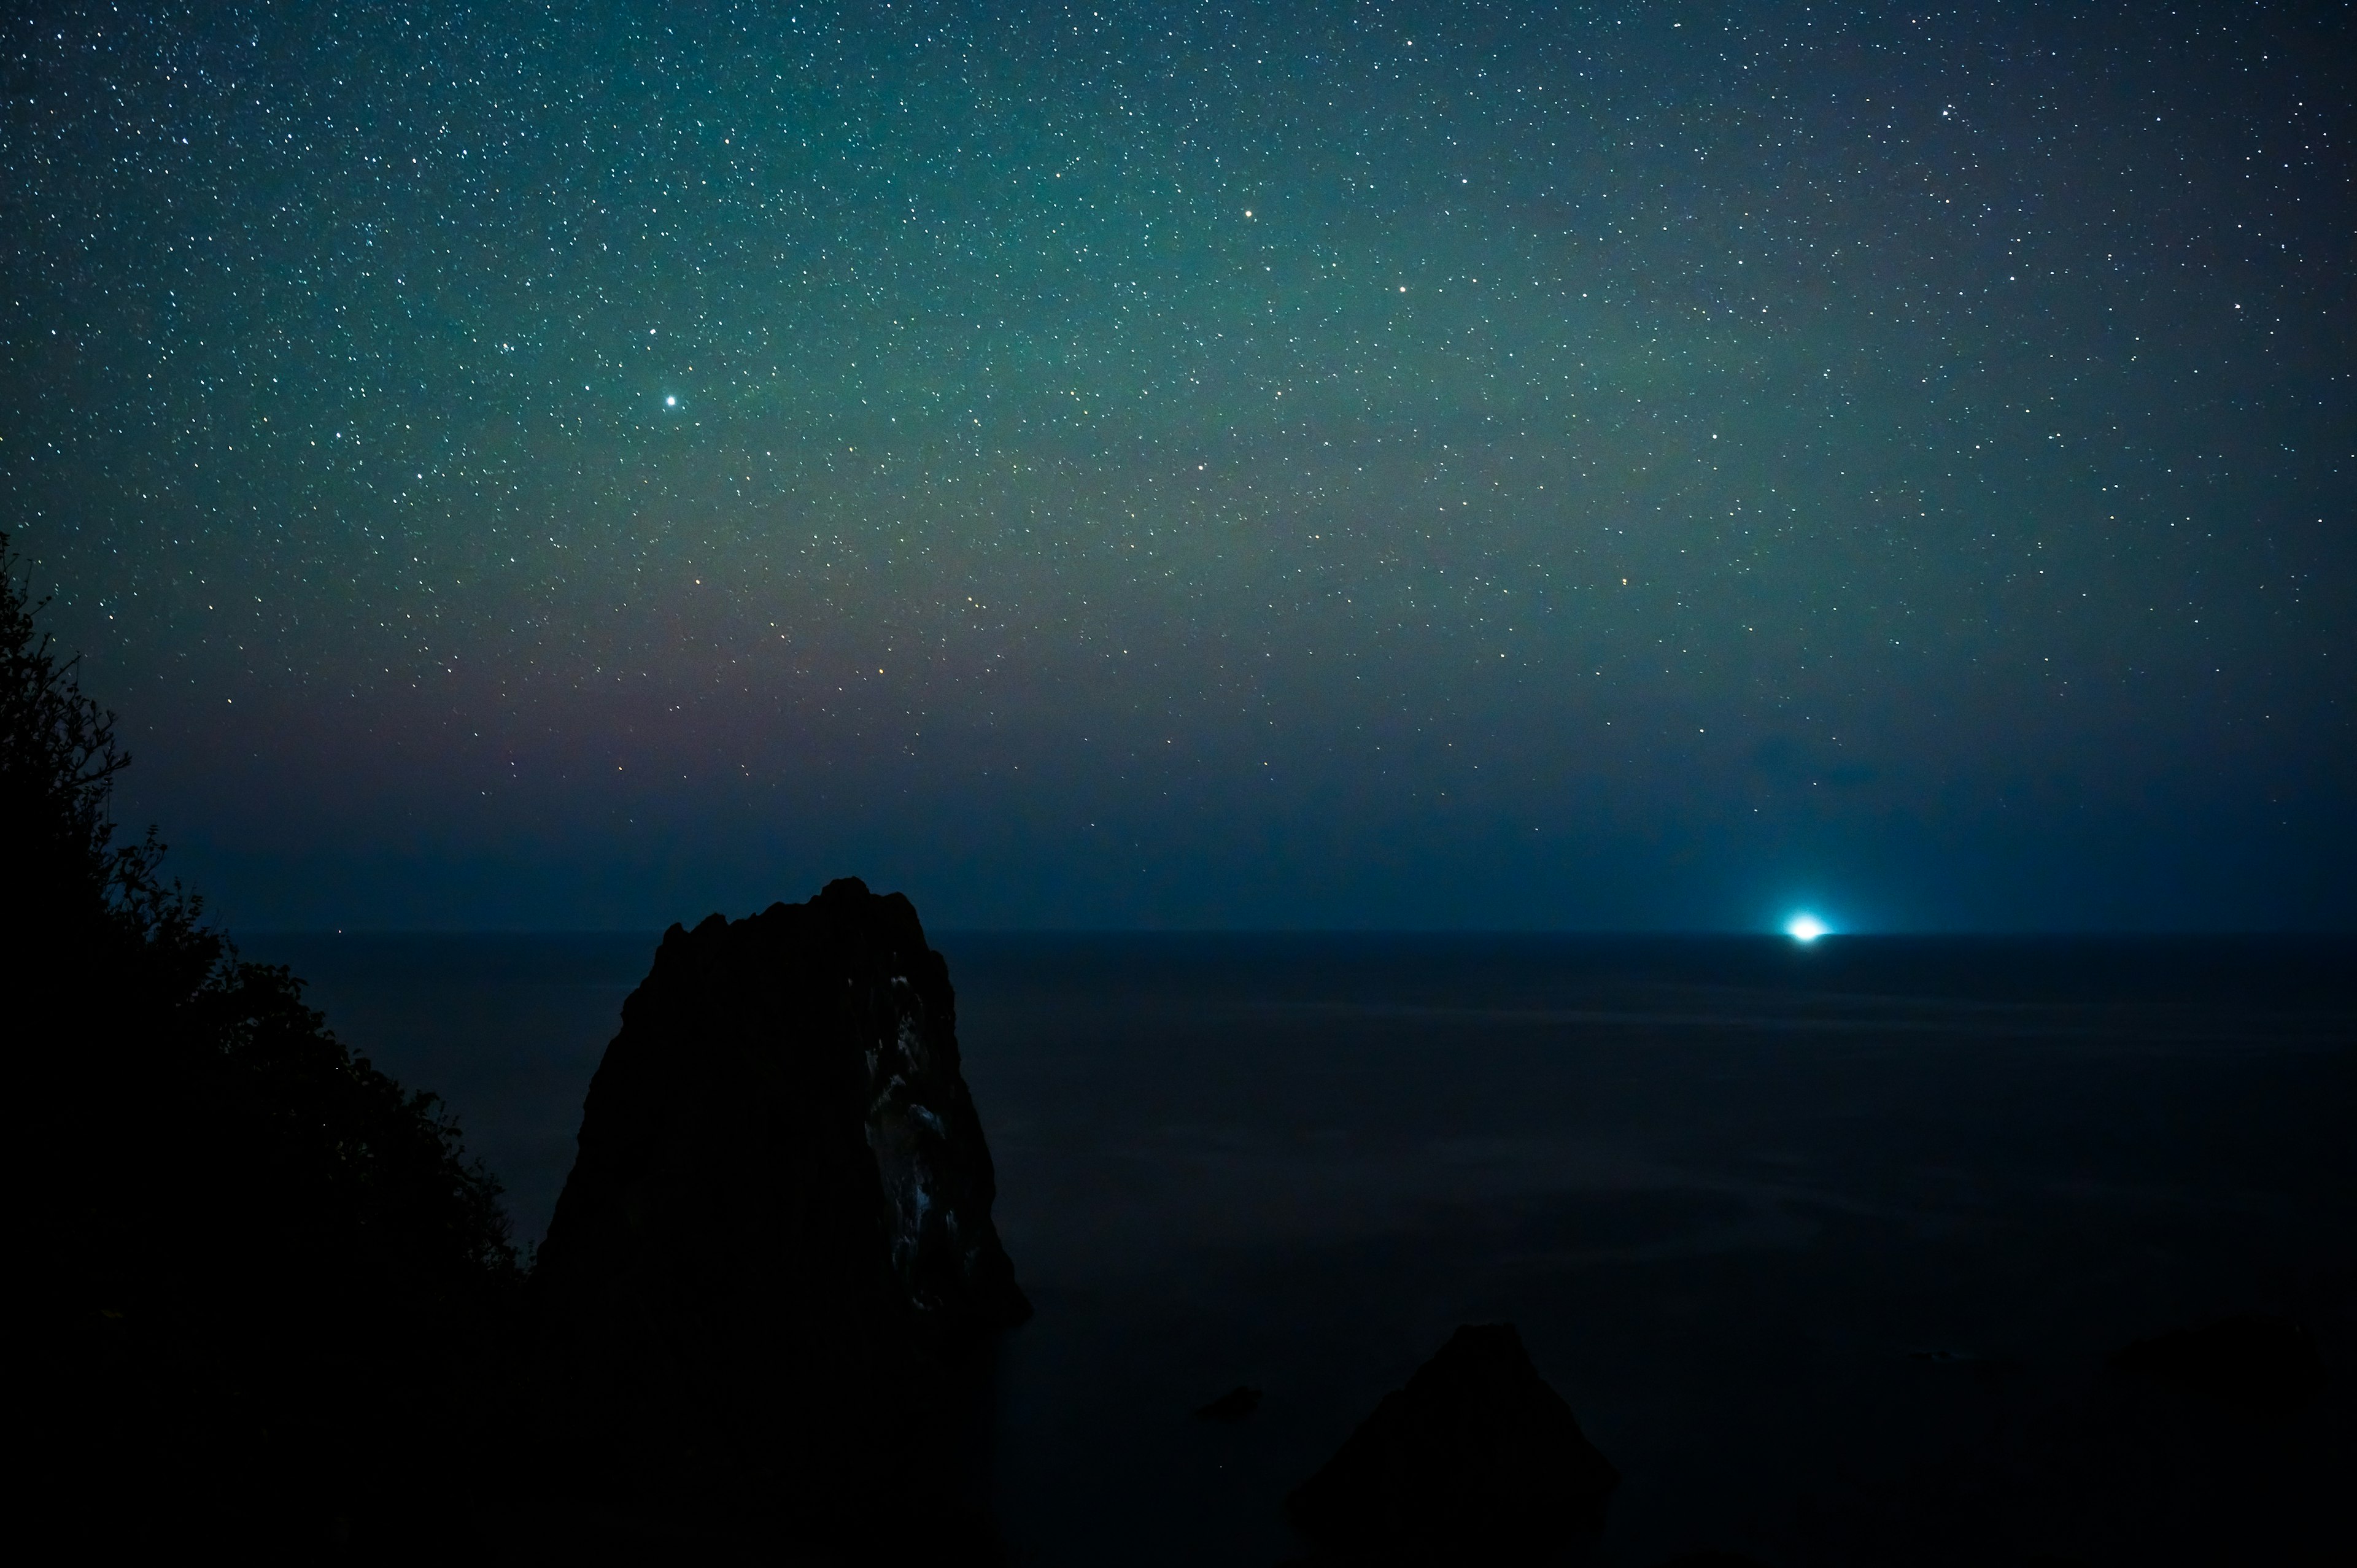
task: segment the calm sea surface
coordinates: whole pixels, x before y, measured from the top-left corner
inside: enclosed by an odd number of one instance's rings
[[[1039,1314],[1004,1347],[993,1470],[1003,1529],[1022,1563],[1276,1563],[1297,1551],[1278,1504],[1458,1323],[1510,1319],[1622,1478],[1600,1557],[1636,1568],[1703,1545],[1749,1552],[1769,1563],[1910,1562],[2280,1560],[2302,1546],[2357,1542],[2341,1499],[2357,1467],[2357,946],[2346,941],[1636,939],[1512,937],[935,935],[957,986],[963,1058],[999,1170],[998,1225]],[[537,1240],[565,1178],[586,1085],[654,945],[654,936],[258,936],[247,956],[292,965],[343,1037],[407,1083],[441,1090],[507,1187],[521,1240]],[[2290,1422],[2246,1422],[2145,1402],[2101,1368],[2132,1338],[2253,1309],[2291,1315],[2318,1335],[2331,1373],[2322,1399]],[[1259,1413],[1233,1427],[1190,1420],[1189,1412],[1241,1382],[1266,1391]]]

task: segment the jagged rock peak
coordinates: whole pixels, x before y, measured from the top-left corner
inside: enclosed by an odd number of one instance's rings
[[[992,1220],[995,1171],[960,1062],[950,976],[908,899],[845,877],[806,902],[668,930],[591,1082],[576,1156],[530,1287],[556,1424],[638,1482],[671,1474],[670,1491],[750,1490],[793,1501],[875,1491],[876,1461],[919,1440],[909,1426],[935,1418],[962,1347],[1028,1314]]]

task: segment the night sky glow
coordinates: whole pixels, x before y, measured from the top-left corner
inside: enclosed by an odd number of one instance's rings
[[[1803,907],[1836,929],[2338,925],[2357,920],[2350,674],[2357,604],[2352,18],[2346,5],[124,5],[41,7],[5,23],[0,513],[137,754],[124,815],[162,822],[184,872],[242,925],[644,926],[805,897],[831,875],[907,889],[932,925],[1677,926],[1773,929]]]

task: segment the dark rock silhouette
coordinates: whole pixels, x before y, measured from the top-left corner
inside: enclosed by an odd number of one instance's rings
[[[1197,1418],[1229,1423],[1240,1423],[1254,1412],[1262,1401],[1262,1391],[1245,1386],[1239,1386],[1195,1411]]]
[[[921,1542],[928,1531],[963,1539],[979,1505],[953,1495],[962,1421],[970,1420],[975,1352],[985,1337],[1029,1314],[992,1222],[994,1168],[960,1066],[949,975],[907,899],[845,878],[806,903],[668,932],[589,1088],[576,1159],[532,1276],[527,1300],[539,1348],[533,1395],[560,1458],[561,1482],[602,1503],[667,1520],[764,1519],[794,1541],[829,1543],[865,1560],[946,1548]]]
[[[119,832],[111,787],[131,760],[115,741],[115,717],[81,689],[78,661],[55,648],[0,532],[0,1036],[10,1048],[20,1238],[12,1254],[31,1348],[14,1391],[19,1425],[38,1435],[19,1484],[34,1525],[91,1560],[192,1554],[311,1560],[337,1551],[407,1558],[440,1554],[508,1480],[477,1397],[497,1365],[520,1282],[495,1180],[466,1156],[458,1129],[434,1096],[405,1089],[338,1040],[287,970],[244,961],[192,895],[165,875],[162,842]]]
[[[2197,1328],[2174,1330],[2131,1345],[2114,1357],[2112,1365],[2118,1371],[2148,1378],[2247,1414],[2285,1415],[2296,1412],[2313,1397],[2324,1373],[2314,1339],[2302,1326],[2283,1317],[2247,1313]]]
[[[1318,1561],[1359,1563],[1551,1563],[1578,1561],[1598,1536],[1619,1474],[1582,1434],[1569,1406],[1539,1376],[1512,1324],[1464,1326],[1399,1390],[1388,1394],[1329,1461],[1286,1499],[1290,1519],[1321,1550]]]

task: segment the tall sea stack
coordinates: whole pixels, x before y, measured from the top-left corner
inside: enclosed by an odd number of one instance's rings
[[[907,899],[845,878],[806,903],[668,931],[590,1085],[573,1166],[531,1278],[534,1405],[565,1490],[661,1531],[755,1528],[766,1536],[877,1561],[917,1543],[897,1536],[960,1513],[949,1473],[981,1343],[1029,1313],[993,1224],[994,1168],[960,1065],[949,973]]]

